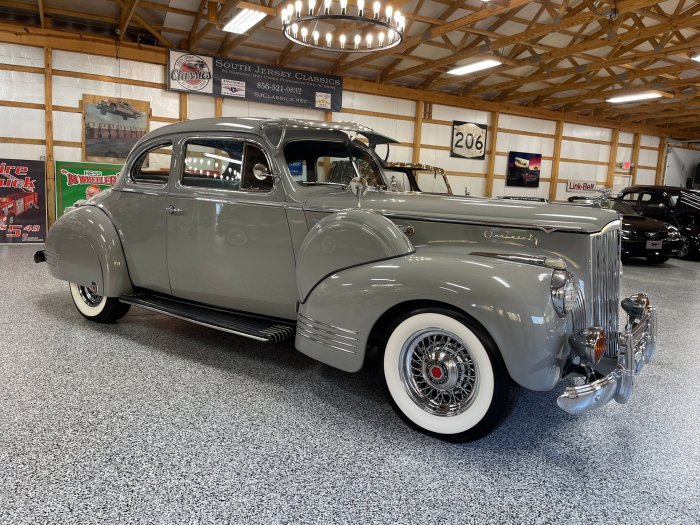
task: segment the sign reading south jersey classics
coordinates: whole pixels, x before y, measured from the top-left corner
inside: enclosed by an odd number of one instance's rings
[[[341,111],[342,105],[342,77],[253,63],[229,58],[207,56],[174,50],[168,50],[168,90],[242,99],[249,101],[326,110]]]

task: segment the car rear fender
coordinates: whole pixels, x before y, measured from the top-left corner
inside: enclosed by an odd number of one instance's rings
[[[51,274],[57,278],[85,286],[97,285],[97,294],[112,297],[116,297],[133,291],[120,239],[114,226],[106,213],[96,206],[85,205],[72,209],[58,219],[49,231],[46,242],[46,259]]]

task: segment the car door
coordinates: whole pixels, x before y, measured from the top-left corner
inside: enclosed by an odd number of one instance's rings
[[[136,287],[167,294],[171,292],[166,263],[166,221],[165,202],[171,169],[172,155],[172,142],[168,139],[144,144],[129,157],[136,159],[124,166],[128,173],[124,186],[118,191],[114,191],[109,205],[110,217],[120,234],[129,273],[132,283]]]
[[[254,174],[254,166],[261,165],[271,173],[274,167],[261,144],[250,138],[201,134],[203,135],[181,139],[178,150],[178,176],[173,178],[166,201],[168,273],[173,296],[220,307],[270,316],[293,319],[296,315],[295,263],[284,204],[283,186],[270,177],[260,180]]]
[[[670,214],[671,210],[669,201],[667,195],[663,192],[657,192],[641,191],[638,203],[638,211],[643,215],[647,217],[667,222],[670,220]]]

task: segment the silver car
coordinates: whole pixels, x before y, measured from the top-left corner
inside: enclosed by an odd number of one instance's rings
[[[240,118],[195,120],[163,127],[142,138],[129,155],[116,185],[63,214],[49,232],[45,250],[34,255],[37,262],[47,261],[51,275],[69,282],[72,299],[83,317],[99,322],[115,322],[134,305],[263,342],[278,342],[292,337],[299,352],[350,373],[362,368],[368,348],[378,347],[389,402],[409,426],[455,443],[477,439],[495,429],[514,408],[520,388],[541,391],[553,389],[564,378],[575,378],[558,399],[559,407],[575,415],[614,400],[624,403],[631,394],[634,378],[651,358],[656,346],[655,309],[643,292],[620,300],[620,219],[614,211],[561,204],[461,197],[392,191],[374,149],[393,140],[357,124],[275,119]],[[617,326],[620,305],[627,317],[623,326]]]

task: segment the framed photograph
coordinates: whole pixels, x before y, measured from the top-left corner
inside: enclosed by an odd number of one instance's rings
[[[129,152],[136,142],[148,132],[150,116],[150,106],[149,102],[126,99],[105,97],[85,94],[82,103],[84,132],[83,137],[83,161],[102,163],[123,163]]]
[[[487,129],[487,125],[458,121],[453,121],[450,157],[456,157],[467,158],[477,160],[484,160],[485,156]]]
[[[510,151],[508,157],[506,185],[508,186],[531,187],[535,188],[539,187],[542,154],[516,152]]]

